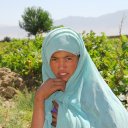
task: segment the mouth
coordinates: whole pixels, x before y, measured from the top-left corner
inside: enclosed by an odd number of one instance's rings
[[[66,73],[59,73],[60,76],[64,76],[68,74]]]
[[[58,77],[60,78],[64,78],[68,76],[68,73],[62,72],[60,73],[58,73]]]

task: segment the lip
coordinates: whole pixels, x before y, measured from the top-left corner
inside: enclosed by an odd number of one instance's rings
[[[60,78],[66,77],[68,74],[67,72],[59,72],[58,75]]]
[[[57,76],[59,78],[65,81],[66,83],[68,81],[69,77],[69,73],[65,72],[60,72],[62,73],[58,73]]]
[[[64,76],[68,74],[64,72],[63,72],[58,74],[61,76]]]

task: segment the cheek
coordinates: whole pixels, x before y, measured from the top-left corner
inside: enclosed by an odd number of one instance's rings
[[[57,66],[56,65],[51,63],[50,66],[53,73],[56,74],[57,72]]]
[[[78,64],[74,63],[72,64],[68,67],[68,68],[70,72],[70,73],[74,73],[75,69],[76,71],[77,65]]]

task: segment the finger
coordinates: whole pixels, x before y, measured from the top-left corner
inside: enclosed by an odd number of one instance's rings
[[[55,113],[53,113],[52,117],[52,121],[51,125],[55,127],[57,123],[57,114]]]
[[[54,81],[64,81],[62,79],[58,78],[53,78]]]
[[[57,119],[57,112],[55,112],[51,111],[52,115],[53,120],[54,119]]]
[[[56,123],[54,122],[52,122],[51,125],[55,127],[56,127]]]
[[[56,78],[52,80],[55,82],[61,82],[65,84],[66,84],[66,81],[63,80],[59,78]]]
[[[57,102],[54,100],[53,99],[52,103],[55,109],[58,109],[58,105],[59,106]]]
[[[56,113],[52,113],[52,122],[57,122],[57,114]]]
[[[65,88],[66,84],[64,81],[56,81],[55,80],[54,85],[64,86]]]
[[[57,113],[53,112],[52,113],[52,120],[55,121],[57,120]]]
[[[62,80],[60,81],[56,81],[55,79],[54,84],[57,85],[61,85],[65,87],[66,86],[66,82]]]
[[[66,86],[66,85],[61,83],[57,83],[52,86],[53,91],[64,91]]]

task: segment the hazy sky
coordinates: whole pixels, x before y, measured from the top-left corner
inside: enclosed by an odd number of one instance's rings
[[[13,26],[17,26],[19,22],[20,19],[21,21],[21,16],[23,13],[25,8],[33,6],[37,7],[41,7],[43,9],[47,11],[51,14],[52,19],[55,20],[67,17],[68,16],[76,16],[91,17],[95,17],[100,16],[104,14],[111,13],[122,10],[127,9],[128,9],[128,0],[0,0],[0,25],[6,25]]]

